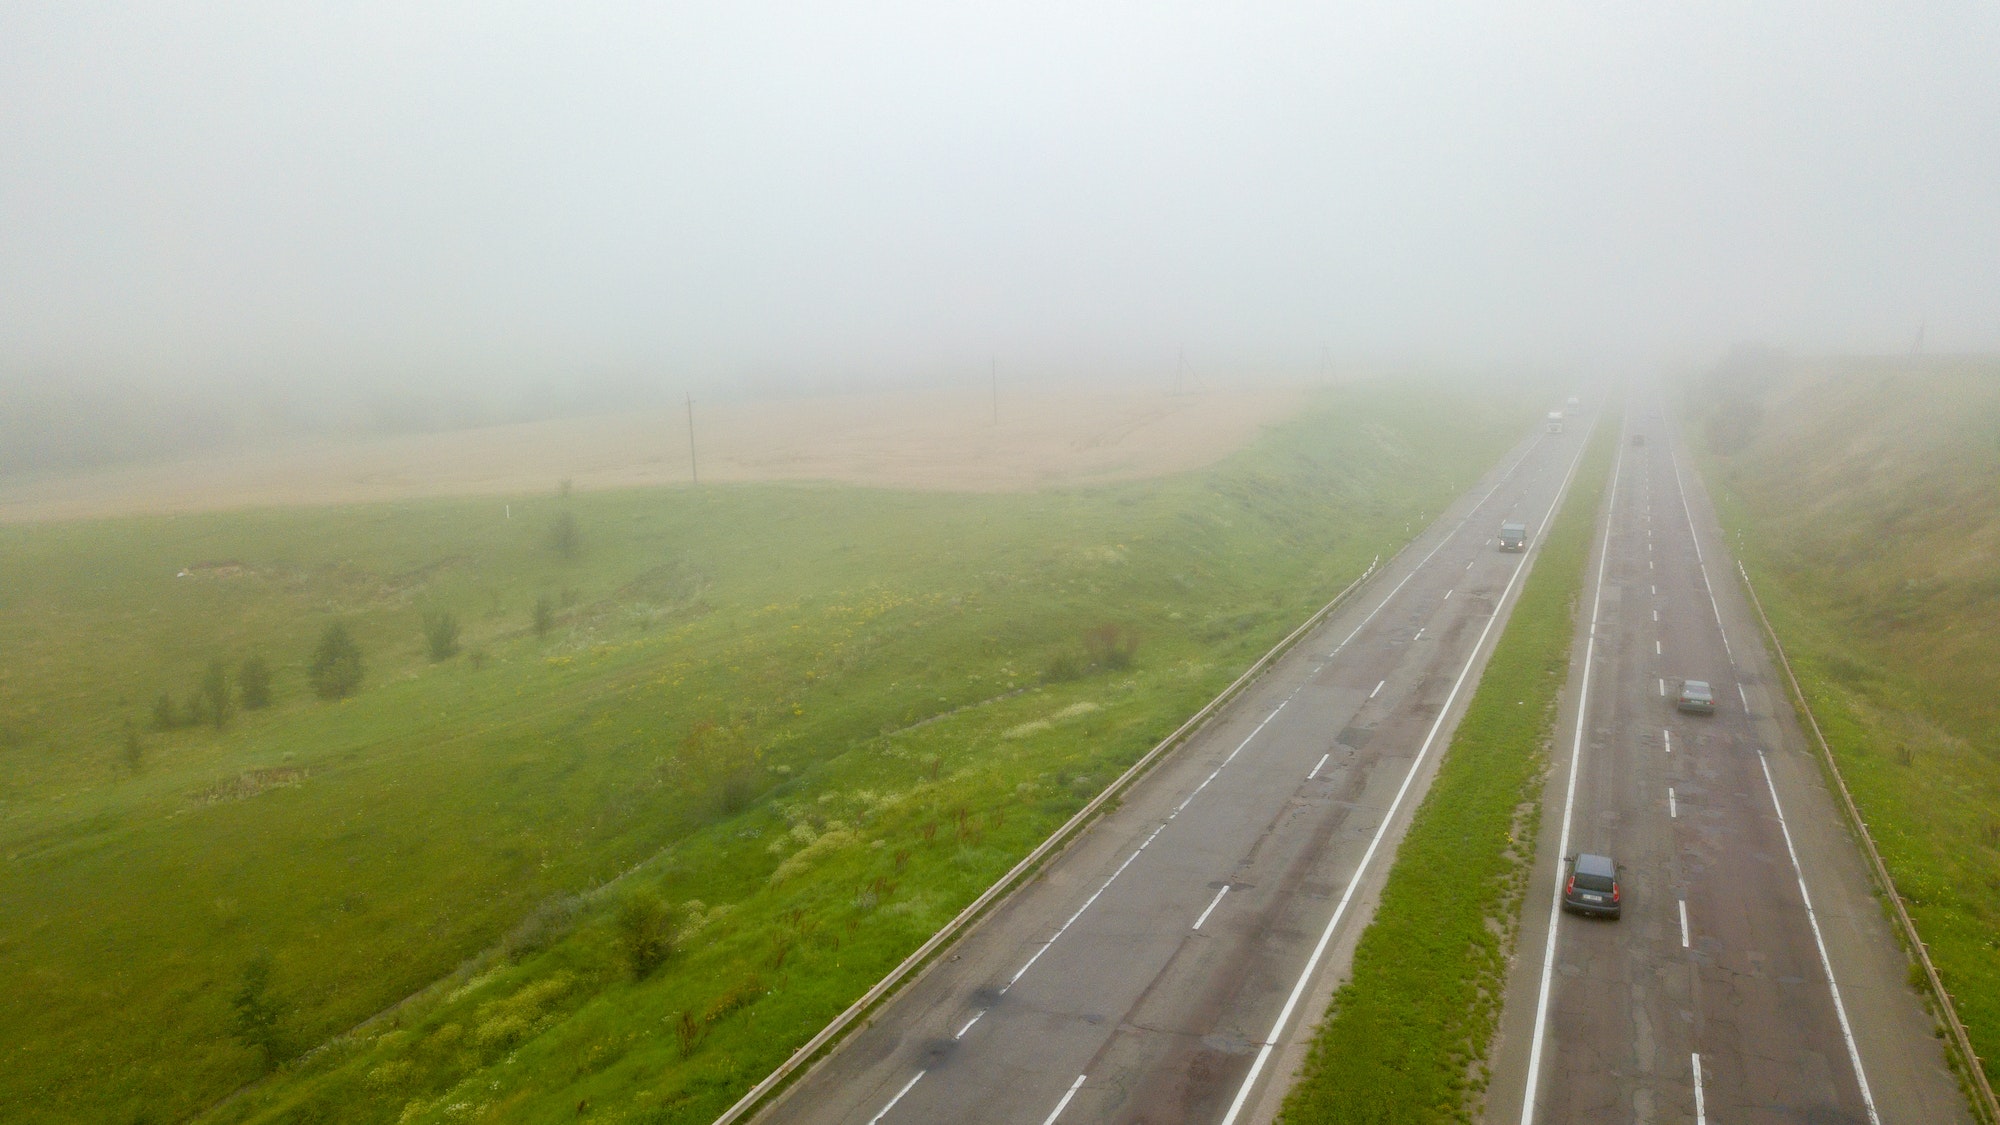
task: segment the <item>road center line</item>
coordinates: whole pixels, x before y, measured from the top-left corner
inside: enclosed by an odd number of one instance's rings
[[[1215,897],[1194,923],[1191,929],[1199,930],[1230,888],[1226,885],[1220,889]]]
[[[1668,787],[1670,818],[1677,818],[1677,803],[1675,791],[1673,787]]]
[[[1443,599],[1447,602],[1455,591],[1455,588],[1448,590]]]
[[[1372,701],[1386,683],[1386,679],[1384,679],[1372,690],[1367,698]]]
[[[1663,697],[1666,695],[1663,677],[1659,681],[1659,694]]]
[[[1741,701],[1746,714],[1750,710],[1745,691],[1740,681],[1736,686]]]
[[[1830,960],[1803,875],[1765,753],[1759,748],[1759,761],[1795,874],[1810,927],[1812,931],[1846,1046],[1868,1118],[1872,1125],[1880,1125],[1880,1120],[1875,1107],[1841,995],[1831,967]]]
[[[1307,780],[1312,780],[1316,778],[1320,770],[1330,758],[1330,752],[1324,754],[1309,775]]]
[[[1052,1125],[1056,1121],[1075,1095],[1077,1091],[1086,1079],[1086,1075],[1079,1075],[1075,1081],[1063,1096],[1048,1117],[1044,1120],[1043,1125]]]
[[[1662,735],[1666,753],[1672,753],[1671,738],[1671,731],[1663,728]]]
[[[1661,655],[1663,654],[1660,640],[1656,640],[1656,655]]]
[[[1685,898],[1678,899],[1679,916],[1681,935],[1681,948],[1688,948],[1690,944],[1687,912]]]
[[[986,1014],[986,1009],[982,1009],[972,1016],[959,1030],[954,1036],[954,1040],[962,1039],[965,1034]]]
[[[1234,1125],[1244,1109],[1260,1075],[1292,1017],[1353,898],[1416,777],[1495,625],[1500,621],[1507,600],[1526,571],[1527,551],[1520,565],[1516,566],[1462,669],[1357,866],[1295,985],[1259,1049],[1220,1125]],[[1578,450],[1549,509],[1551,513],[1558,511],[1587,445],[1587,440]],[[1535,540],[1526,545],[1531,549],[1538,544],[1541,532],[1538,527]]]
[[[1570,761],[1560,830],[1558,856],[1569,855],[1575,797],[1587,716],[1588,698],[1594,664],[1594,648],[1604,579],[1623,457],[1623,443],[1615,460],[1593,594],[1592,609]],[[1552,986],[1553,968],[1564,881],[1562,863],[1558,862],[1551,896],[1548,925],[1520,1125],[1532,1125]]]

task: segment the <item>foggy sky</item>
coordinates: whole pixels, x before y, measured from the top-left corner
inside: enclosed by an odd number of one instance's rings
[[[310,378],[472,379],[603,374],[699,383],[847,373],[984,371],[990,356],[1015,369],[1124,372],[1171,367],[1180,348],[1207,370],[1312,370],[1322,356],[1584,361],[1700,355],[1746,339],[1803,349],[1904,351],[1923,322],[1933,351],[2000,347],[2000,7],[1959,4],[939,4],[147,5],[12,1],[0,9],[0,379],[29,370]]]

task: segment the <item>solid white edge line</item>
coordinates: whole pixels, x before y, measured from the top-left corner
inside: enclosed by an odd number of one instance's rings
[[[1215,897],[1190,928],[1198,931],[1221,901],[1230,888],[1226,885],[1220,889]]]
[[[1079,1075],[1075,1081],[1064,1094],[1048,1117],[1044,1120],[1043,1125],[1053,1125],[1073,1098],[1078,1090],[1084,1082],[1087,1076]]]
[[[1842,997],[1833,973],[1830,959],[1776,789],[1764,752],[1760,748],[1758,756],[1795,875],[1835,1008],[1843,1039],[1853,1067],[1862,1099],[1871,1125],[1880,1125],[1880,1121],[1865,1074]]]
[[[1685,898],[1677,899],[1678,904],[1681,935],[1681,945],[1684,949],[1690,947],[1689,928]]]
[[[1563,861],[1569,853],[1575,794],[1587,716],[1588,697],[1594,662],[1594,647],[1609,540],[1615,516],[1616,492],[1622,468],[1623,441],[1619,444],[1608,494],[1609,498],[1596,578],[1571,757],[1566,786],[1555,879],[1550,902],[1548,932],[1545,946],[1520,1125],[1532,1125],[1546,1028],[1563,883]]]
[[[877,1125],[891,1111],[928,1071],[919,1070],[869,1122],[869,1125]]]
[[[1706,1125],[1705,1110],[1705,1099],[1703,1087],[1703,1081],[1700,1057],[1698,1053],[1691,1053],[1694,1090],[1695,1110],[1697,1125]]]
[[[1345,912],[1402,803],[1495,624],[1501,619],[1500,611],[1527,568],[1516,565],[1495,606],[1495,613],[1489,618],[1383,818],[1348,883],[1303,970],[1257,1054],[1220,1125],[1234,1125],[1304,993]],[[1549,509],[1558,510],[1588,444],[1587,440],[1578,451]],[[1538,527],[1535,542],[1539,542],[1542,529]]]

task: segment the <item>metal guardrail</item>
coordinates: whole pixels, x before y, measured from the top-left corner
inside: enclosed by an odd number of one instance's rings
[[[1740,559],[1736,565],[1745,589],[1785,673],[1800,714],[1804,716],[1818,746],[1823,767],[1833,781],[1850,826],[1861,843],[1879,886],[1900,926],[1907,945],[1921,967],[1940,1018],[1964,1064],[1962,1069],[1975,1111],[1987,1125],[2000,1125],[2000,1103],[1970,1042],[1969,1035],[1914,924],[1847,787],[1793,669]]]
[[[1329,615],[1378,570],[1382,559],[1378,554],[1365,571],[1260,658],[1211,701],[1148,752],[863,995],[715,1120],[715,1125],[731,1125],[762,1104],[880,1002],[886,999],[972,922],[1024,884],[1024,876],[1075,839],[1077,833],[1164,754],[1186,738]]]

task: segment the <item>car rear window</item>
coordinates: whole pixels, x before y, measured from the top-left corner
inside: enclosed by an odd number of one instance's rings
[[[1577,889],[1595,892],[1609,893],[1614,887],[1614,880],[1607,876],[1578,873],[1575,877],[1575,885]]]

